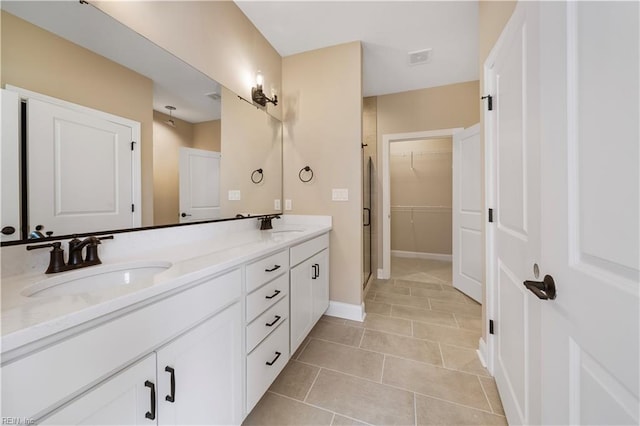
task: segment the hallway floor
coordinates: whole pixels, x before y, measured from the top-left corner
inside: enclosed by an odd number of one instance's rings
[[[505,425],[506,421],[494,381],[480,363],[476,354],[481,331],[481,305],[451,287],[451,263],[420,259],[392,258],[392,278],[388,280],[374,280],[365,301],[367,315],[364,323],[324,316],[318,323],[265,395],[245,421],[244,425],[429,425]]]

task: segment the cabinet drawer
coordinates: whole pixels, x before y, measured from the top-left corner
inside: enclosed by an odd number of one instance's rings
[[[257,344],[261,342],[264,338],[272,332],[283,322],[289,317],[289,299],[287,295],[255,320],[247,326],[247,352],[251,352]]]
[[[329,246],[329,234],[327,233],[308,241],[302,243],[291,248],[290,251],[290,261],[292,267],[307,259],[316,253],[321,251]]]
[[[269,256],[246,266],[246,291],[250,292],[259,287],[263,284],[282,274],[288,270],[289,266],[289,254],[286,249]]]
[[[260,399],[287,363],[289,356],[289,326],[288,321],[285,321],[247,357],[247,413],[251,410]]]
[[[288,294],[289,280],[288,274],[281,276],[273,281],[256,290],[247,296],[247,321],[249,322],[262,313],[286,295]]]

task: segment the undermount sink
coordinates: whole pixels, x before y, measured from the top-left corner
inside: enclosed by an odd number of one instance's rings
[[[299,229],[275,229],[268,231],[272,234],[287,233],[292,233],[303,232],[303,230]]]
[[[71,295],[83,293],[89,293],[109,288],[138,284],[146,281],[150,283],[155,275],[171,267],[173,263],[162,261],[143,261],[137,262],[89,267],[73,271],[39,281],[29,286],[22,291],[22,295],[28,297],[37,297]]]

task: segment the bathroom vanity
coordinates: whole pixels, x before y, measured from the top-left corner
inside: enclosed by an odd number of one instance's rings
[[[117,234],[102,246],[103,265],[46,276],[43,270],[16,274],[2,279],[2,416],[50,424],[240,424],[269,387],[329,304],[329,245],[330,217],[285,216],[268,231],[259,231],[254,219]],[[24,246],[3,248],[3,262],[23,256]],[[32,263],[40,267],[47,253],[30,254]]]

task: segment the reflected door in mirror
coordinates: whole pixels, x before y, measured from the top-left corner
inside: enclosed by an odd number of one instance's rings
[[[220,167],[220,153],[211,151],[189,148],[180,148],[179,183],[180,214],[179,221],[183,223],[216,219],[220,219],[220,199],[219,195]]]
[[[32,231],[38,224],[55,235],[62,235],[100,230],[120,229],[139,225],[139,216],[134,209],[134,156],[132,148],[133,129],[125,123],[119,123],[112,117],[108,119],[102,116],[100,112],[78,106],[54,104],[35,99],[28,99],[27,133],[28,137],[29,227]]]

